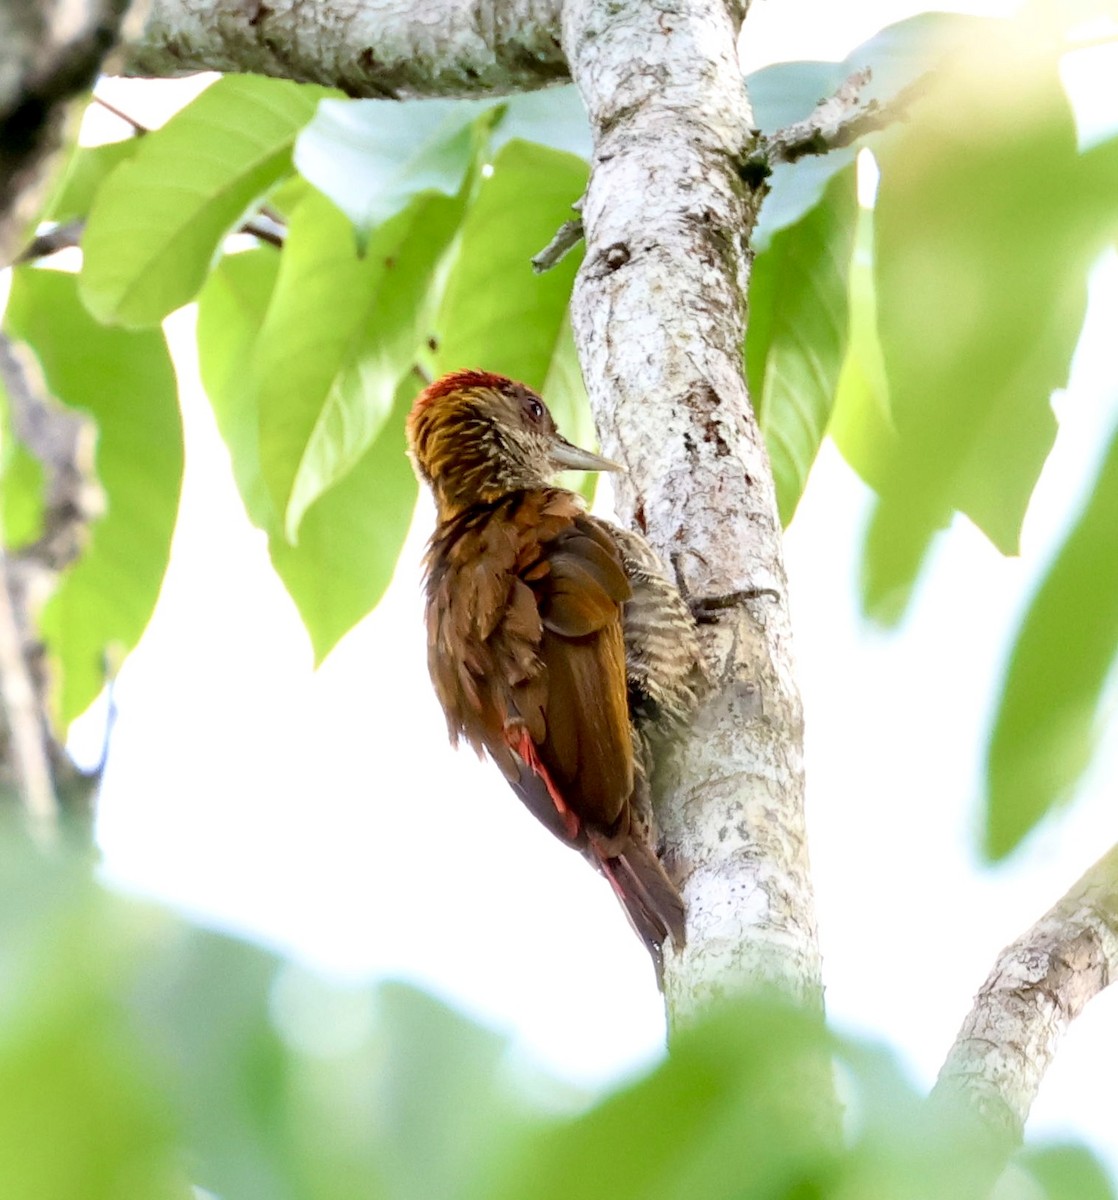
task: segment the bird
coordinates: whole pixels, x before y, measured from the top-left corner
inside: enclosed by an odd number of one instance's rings
[[[564,439],[540,395],[522,383],[482,370],[459,370],[433,381],[417,396],[407,419],[408,450],[418,476],[434,495],[437,522],[424,559],[429,673],[454,745],[462,740],[492,759],[529,811],[555,836],[584,855],[607,878],[660,974],[664,941],[683,949],[686,914],[680,892],[659,858],[649,783],[654,758],[693,714],[702,680],[696,623],[686,601],[642,536],[589,514],[580,496],[551,482],[559,470],[619,471],[619,465]]]

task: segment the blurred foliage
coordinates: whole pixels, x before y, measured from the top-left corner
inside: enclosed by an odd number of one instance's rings
[[[1016,554],[1024,512],[1057,430],[1049,397],[1066,382],[1085,311],[1087,271],[1103,242],[1092,204],[1082,202],[1076,177],[1081,165],[1073,119],[1053,57],[1038,63],[1035,47],[1004,35],[994,42],[992,29],[975,48],[940,71],[911,123],[890,131],[874,151],[882,172],[874,214],[877,321],[888,381],[891,416],[897,437],[866,544],[866,608],[881,616],[897,615],[904,604],[932,532],[952,509],[967,514],[1003,553]],[[1042,169],[1052,187],[1035,186]],[[975,115],[962,123],[956,105]]]
[[[670,1057],[644,1077],[598,1098],[580,1097],[519,1061],[503,1038],[403,983],[370,988],[335,985],[248,944],[180,922],[159,909],[124,900],[99,886],[87,860],[35,851],[6,823],[0,829],[0,1194],[7,1200],[189,1200],[191,1183],[225,1200],[548,1200],[692,1200],[796,1198],[954,1200],[986,1196],[1008,1150],[987,1140],[963,1115],[927,1105],[914,1093],[886,1052],[833,1035],[803,1014],[754,1002],[725,1007],[679,1037]],[[1112,1200],[1113,1193],[1099,1164],[1082,1148],[1029,1148],[1017,1156],[1008,1195],[1030,1200]],[[845,1131],[839,1136],[818,1075],[834,1068],[845,1108]]]
[[[1096,736],[1100,700],[1118,650],[1118,433],[1117,429],[1085,506],[1026,612],[1008,669],[988,752],[989,798],[984,845],[990,857],[1000,857],[1013,849],[1055,802],[1066,798],[1090,759]]]

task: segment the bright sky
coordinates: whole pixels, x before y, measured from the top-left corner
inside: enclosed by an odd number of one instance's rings
[[[110,879],[224,927],[251,934],[341,978],[404,976],[419,981],[511,1034],[525,1052],[568,1079],[599,1084],[657,1056],[663,1021],[649,966],[604,883],[530,819],[492,767],[451,751],[425,672],[418,559],[432,516],[424,502],[392,587],[381,605],[317,671],[294,609],[269,567],[263,536],[247,524],[188,352],[179,353],[187,434],[187,475],[172,562],[154,620],[117,682],[118,717],[98,826]],[[973,851],[983,733],[1009,637],[1117,415],[1112,336],[1118,315],[1118,259],[1113,257],[1096,274],[1089,321],[1070,392],[1058,401],[1063,426],[1027,524],[1023,559],[1006,562],[963,520],[943,539],[908,621],[899,635],[868,630],[856,614],[855,563],[869,495],[832,450],[824,451],[787,540],[791,595],[808,728],[809,822],[831,1015],[841,1027],[888,1040],[928,1085],[997,951],[1041,914],[1118,836],[1108,783],[1118,772],[1118,741],[1112,729],[1074,811],[1051,824],[1004,868],[980,870]],[[1031,1129],[1083,1132],[1118,1165],[1111,1073],[1099,1064],[1118,1062],[1118,989],[1110,989],[1076,1022],[1041,1091]],[[747,67],[784,58],[838,58],[883,25],[921,6],[880,1],[836,8],[808,0],[757,0],[748,23]],[[87,749],[99,742],[103,712],[93,711],[75,732]],[[600,1021],[602,987],[628,1022]],[[171,321],[176,347],[189,347],[189,313]],[[1095,86],[1112,87],[1112,67]]]

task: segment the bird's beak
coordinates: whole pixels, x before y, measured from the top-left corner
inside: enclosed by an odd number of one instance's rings
[[[551,457],[556,466],[565,469],[592,471],[624,472],[625,468],[619,464],[601,456],[577,447],[561,437],[556,437],[551,446]]]

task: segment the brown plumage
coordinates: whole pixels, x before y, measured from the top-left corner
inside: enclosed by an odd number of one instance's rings
[[[691,613],[644,540],[587,514],[578,495],[548,483],[560,469],[614,470],[616,466],[563,440],[541,399],[527,387],[500,376],[465,370],[437,380],[418,396],[408,420],[409,447],[418,472],[434,493],[439,519],[427,556],[428,667],[454,743],[463,737],[477,750],[488,752],[527,807],[555,836],[584,853],[609,880],[656,962],[666,936],[683,944],[683,902],[657,856],[647,776],[655,743],[691,714],[699,653]]]

